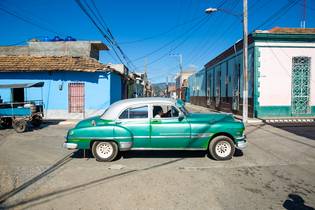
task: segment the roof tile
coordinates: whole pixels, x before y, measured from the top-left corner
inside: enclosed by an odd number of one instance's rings
[[[84,57],[74,57],[64,56],[60,57],[50,56],[43,57],[27,56],[0,56],[0,72],[6,72],[29,71],[78,71],[85,72],[108,71],[110,70],[106,65],[99,62],[96,59]]]

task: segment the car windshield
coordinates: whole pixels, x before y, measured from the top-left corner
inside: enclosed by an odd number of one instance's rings
[[[186,115],[190,114],[189,113],[189,111],[184,107],[186,106],[182,106],[178,108]]]
[[[107,111],[108,111],[109,107],[107,107],[103,113],[102,115],[101,113],[101,118],[104,116]]]

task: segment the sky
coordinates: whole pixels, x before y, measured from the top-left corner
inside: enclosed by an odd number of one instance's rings
[[[149,78],[152,83],[165,82],[168,76],[169,82],[179,71],[179,53],[183,58],[183,69],[194,68],[200,71],[207,62],[242,38],[242,0],[114,0],[80,0],[88,3],[91,7],[94,3],[118,44],[131,61],[129,65],[131,71],[143,72],[146,66]],[[0,45],[25,45],[27,40],[34,38],[43,38],[47,35],[50,39],[57,35],[63,38],[69,35],[79,40],[100,40],[107,44],[108,43],[97,29],[79,7],[75,0],[0,0]],[[249,32],[259,29],[266,30],[275,27],[300,27],[300,23],[304,16],[304,1],[306,2],[306,27],[315,29],[315,0],[252,0],[248,0],[248,12]],[[103,63],[120,63],[111,49],[107,52],[102,52],[100,60]],[[210,14],[205,14],[204,10],[210,7],[220,7],[222,11]]]

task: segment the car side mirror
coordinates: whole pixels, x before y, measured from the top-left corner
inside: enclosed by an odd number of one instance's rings
[[[179,121],[182,121],[184,119],[185,115],[181,112],[180,112],[178,117]]]

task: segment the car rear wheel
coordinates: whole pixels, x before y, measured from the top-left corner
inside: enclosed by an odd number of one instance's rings
[[[97,161],[105,162],[109,162],[115,159],[118,153],[118,147],[116,143],[115,142],[107,141],[96,141],[95,143],[94,141],[92,148],[92,152]]]
[[[27,127],[27,123],[26,121],[22,119],[23,120],[14,120],[12,124],[13,127],[17,133],[21,133],[26,131]]]
[[[216,160],[230,160],[235,152],[235,147],[232,139],[226,136],[218,136],[211,140],[209,147],[209,152],[212,157]]]

